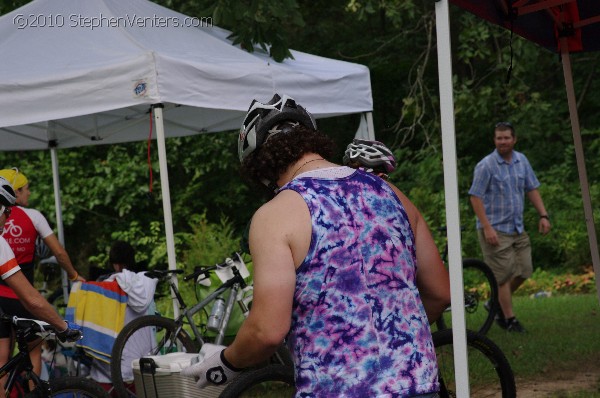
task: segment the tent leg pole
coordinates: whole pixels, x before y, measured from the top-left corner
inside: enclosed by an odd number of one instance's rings
[[[449,250],[448,255],[450,275],[454,359],[455,367],[456,396],[460,398],[466,398],[470,396],[469,385],[464,299],[461,250],[460,219],[460,213],[458,189],[455,130],[451,54],[449,7],[448,0],[443,0],[435,2],[436,20],[436,27],[440,97],[444,177],[444,184],[446,207],[448,246]]]
[[[65,245],[64,226],[62,220],[62,207],[60,193],[60,184],[59,171],[58,156],[56,147],[52,147],[50,149],[53,178],[53,185],[55,197],[56,222],[58,233],[58,240],[64,247]],[[63,291],[64,302],[67,303],[69,296],[69,284],[68,277],[65,270],[62,270],[61,275],[61,284]]]
[[[561,55],[567,96],[573,136],[577,165],[580,181],[584,213],[588,235],[592,261],[594,272],[596,276],[595,280],[597,290],[598,298],[600,301],[600,257],[599,253],[592,206],[588,180],[585,163],[584,151],[581,138],[581,134],[573,83],[571,65],[567,39],[561,37]]]
[[[367,123],[367,127],[369,140],[375,140],[375,133],[374,129],[373,116],[372,112],[365,112]]]
[[[173,270],[177,269],[172,219],[171,205],[168,174],[166,150],[164,125],[163,108],[163,104],[158,104],[152,106],[156,126],[160,173],[161,187],[163,202],[164,219],[168,260],[168,269]],[[178,304],[173,292],[171,292],[173,301],[174,315],[176,319],[179,315],[179,309]],[[176,275],[174,273],[172,276],[173,283],[177,286],[178,282]]]

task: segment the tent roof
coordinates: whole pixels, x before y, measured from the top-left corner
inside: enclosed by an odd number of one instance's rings
[[[569,44],[570,52],[579,51],[595,51],[600,50],[600,9],[600,2],[587,0],[448,0],[453,4],[495,24],[511,30],[511,17],[515,18],[512,22],[514,32],[519,35],[553,52],[560,52],[555,25],[565,27],[567,33],[572,26],[573,37]],[[512,7],[506,4],[512,3]]]
[[[231,44],[227,37],[231,33],[217,27],[182,26],[202,22],[145,0],[93,0],[36,0],[0,18],[0,53],[4,54],[0,68],[0,130],[3,150],[46,149],[51,141],[60,148],[141,140],[148,136],[148,112],[151,104],[163,103],[166,136],[179,136],[238,128],[252,98],[267,101],[275,91],[291,95],[319,118],[373,110],[369,71],[365,66],[292,51],[294,58],[278,64],[259,48],[251,54]]]

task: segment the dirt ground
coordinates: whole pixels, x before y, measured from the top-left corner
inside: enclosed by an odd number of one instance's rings
[[[551,375],[547,374],[537,380],[516,380],[517,388],[517,398],[523,398],[561,397],[568,396],[566,393],[573,393],[579,391],[584,391],[595,392],[594,397],[600,397],[600,364],[594,364],[590,366],[584,366],[578,370],[569,371]]]

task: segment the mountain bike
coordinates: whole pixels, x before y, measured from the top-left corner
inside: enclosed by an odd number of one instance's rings
[[[124,367],[130,367],[132,363],[125,363],[123,358],[140,358],[144,356],[160,355],[172,352],[198,352],[203,343],[224,344],[225,334],[236,301],[246,317],[252,298],[252,287],[246,283],[241,271],[246,268],[240,254],[236,253],[223,263],[207,267],[196,267],[195,272],[182,278],[186,281],[195,280],[198,284],[209,278],[211,272],[224,272],[229,275],[216,290],[189,309],[171,276],[182,273],[183,270],[151,271],[149,276],[157,278],[163,282],[168,282],[182,313],[176,320],[156,315],[149,315],[138,318],[127,324],[118,335],[111,354],[111,376],[116,394],[121,398],[135,397],[134,385],[131,376],[124,377],[123,371]],[[272,358],[274,362],[291,364],[288,352],[283,348]],[[202,324],[197,325],[193,318],[196,314],[204,312],[208,314],[210,309],[210,314]],[[184,327],[191,331],[191,336]]]
[[[494,275],[489,266],[479,259],[469,258],[464,258],[462,262],[465,310],[465,316],[466,328],[484,334],[489,330],[493,323],[496,315],[500,310],[498,295],[498,286]],[[437,330],[442,330],[451,327],[452,323],[451,314],[451,309],[449,306],[436,323]],[[442,253],[442,260],[447,264],[448,246],[447,240],[445,247]],[[446,226],[438,228],[440,232],[446,234]]]
[[[15,397],[48,398],[57,397],[66,398],[72,397],[85,398],[109,398],[108,394],[94,381],[81,377],[61,377],[44,381],[33,372],[33,366],[29,355],[28,342],[38,338],[41,333],[45,339],[53,335],[56,331],[52,326],[44,322],[31,319],[12,317],[6,314],[0,314],[0,322],[10,322],[14,327],[18,351],[0,370],[0,376],[8,375],[5,387],[8,396]],[[35,387],[30,390],[30,380]]]
[[[516,398],[516,387],[513,373],[508,361],[498,346],[483,334],[467,330],[467,352],[470,370],[469,375],[470,392],[472,397],[483,398],[493,397],[504,398]],[[279,364],[274,364],[265,367],[244,372],[238,377],[228,384],[219,397],[224,398],[268,398],[282,398],[293,397],[295,393],[294,372],[292,367]],[[440,383],[440,398],[456,398],[456,392],[453,351],[452,329],[445,329],[432,334],[438,365],[438,379]]]

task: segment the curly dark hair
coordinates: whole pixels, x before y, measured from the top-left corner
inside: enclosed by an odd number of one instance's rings
[[[284,172],[304,155],[308,153],[315,153],[326,159],[330,158],[333,153],[335,144],[331,138],[320,132],[303,126],[299,126],[288,132],[276,134],[269,137],[262,146],[247,156],[242,163],[241,168],[241,175],[251,182],[262,185],[261,181],[266,179],[270,182],[275,183]]]

